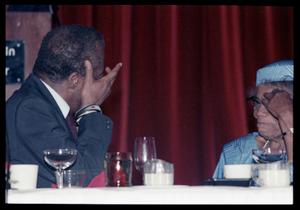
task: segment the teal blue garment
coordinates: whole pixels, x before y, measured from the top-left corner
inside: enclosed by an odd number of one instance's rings
[[[257,164],[254,160],[252,154],[252,149],[258,148],[257,142],[256,141],[255,136],[259,135],[256,131],[245,136],[236,139],[224,145],[223,148],[220,158],[212,178],[224,179],[224,165],[233,164]],[[291,182],[293,182],[293,165],[290,165]],[[258,186],[255,182],[251,182],[253,186]],[[284,159],[287,160],[287,154]]]

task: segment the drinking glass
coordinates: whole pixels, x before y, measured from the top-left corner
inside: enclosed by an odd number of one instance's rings
[[[144,165],[144,185],[149,186],[160,186],[173,185],[174,181],[174,164],[166,162],[166,161],[159,159],[152,159],[154,160],[147,161]]]
[[[63,187],[63,171],[70,166],[76,161],[77,157],[77,150],[75,149],[49,149],[44,151],[44,158],[47,163],[51,166],[57,169],[56,178],[56,180],[58,189],[62,189]]]
[[[278,161],[283,160],[286,154],[286,150],[281,148],[260,148],[256,149],[252,149],[253,159],[258,163],[269,163]]]
[[[106,186],[109,187],[129,187],[133,184],[131,184],[132,170],[132,157],[130,152],[108,152],[110,153],[106,153],[105,158],[104,164],[106,181]]]
[[[136,169],[139,170],[144,176],[144,170],[143,172],[144,165],[147,160],[152,160],[157,158],[156,153],[155,141],[154,137],[138,137],[135,139],[134,154],[134,161]]]
[[[81,170],[65,170],[63,173],[63,187],[66,188],[79,188],[83,187],[85,175],[85,171]]]
[[[258,184],[262,187],[285,187],[290,185],[290,165],[289,161],[280,160],[282,161],[278,161],[270,163],[253,164],[252,167],[252,179]]]

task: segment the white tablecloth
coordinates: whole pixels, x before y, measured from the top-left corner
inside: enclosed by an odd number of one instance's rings
[[[154,187],[140,186],[115,188],[111,187],[103,188],[79,188],[52,189],[48,188],[32,190],[8,190],[8,203],[39,203],[72,204],[293,204],[293,186],[278,188],[246,187],[211,186],[176,186],[164,187]]]

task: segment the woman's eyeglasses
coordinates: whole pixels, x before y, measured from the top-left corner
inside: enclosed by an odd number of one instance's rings
[[[246,100],[253,109],[258,109],[262,103],[259,101],[258,100],[256,96],[251,96],[253,97],[246,98]]]

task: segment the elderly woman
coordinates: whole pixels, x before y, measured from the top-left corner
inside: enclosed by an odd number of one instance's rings
[[[252,154],[252,149],[265,147],[278,148],[285,148],[287,152],[284,160],[289,160],[290,164],[291,182],[293,182],[293,88],[294,66],[292,60],[282,60],[270,64],[262,68],[257,71],[256,86],[255,90],[251,91],[252,96],[246,99],[253,108],[253,114],[257,121],[257,126],[258,132],[254,132],[242,137],[236,139],[224,145],[220,158],[212,178],[224,178],[224,165],[231,164],[255,164]],[[257,185],[254,182],[253,185]]]

